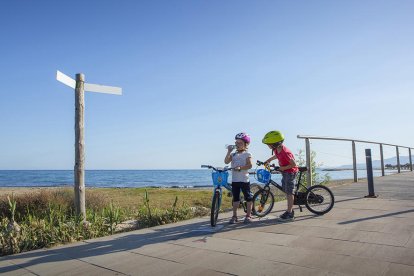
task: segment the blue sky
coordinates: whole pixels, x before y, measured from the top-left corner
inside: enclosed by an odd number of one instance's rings
[[[123,87],[123,96],[86,93],[86,169],[161,169],[199,168],[200,164],[222,165],[225,153],[224,144],[232,143],[235,133],[247,131],[253,139],[250,149],[255,160],[269,158],[269,150],[259,141],[268,130],[278,129],[285,133],[287,146],[295,152],[304,147],[304,141],[296,138],[298,134],[344,137],[413,146],[414,130],[411,124],[414,98],[414,1],[371,1],[2,1],[0,8],[1,52],[0,80],[2,84],[0,91],[0,169],[72,169],[74,161],[74,93],[70,88],[56,81],[55,76],[57,69],[72,77],[77,73],[84,72],[87,82]],[[317,151],[318,160],[326,165],[352,164],[351,144],[314,141],[311,147]],[[363,160],[363,149],[367,145],[360,145],[358,160]],[[385,150],[388,158],[394,154],[393,148]]]

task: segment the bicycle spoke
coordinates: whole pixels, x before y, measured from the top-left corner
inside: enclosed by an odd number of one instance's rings
[[[274,203],[274,195],[268,190],[260,190],[254,195],[253,200],[253,214],[259,217],[263,217],[270,213],[273,207]]]

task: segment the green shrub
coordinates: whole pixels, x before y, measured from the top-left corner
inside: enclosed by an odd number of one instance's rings
[[[311,161],[312,175],[313,185],[317,184],[324,185],[328,183],[331,179],[328,173],[322,175],[316,170],[324,164],[320,163],[316,163],[315,158],[316,160],[316,153],[315,151],[311,151]],[[296,164],[299,166],[306,166],[306,155],[303,150],[299,150],[298,154],[296,154]],[[307,177],[308,179],[308,175],[305,171],[302,175],[301,183],[306,186],[308,182]]]

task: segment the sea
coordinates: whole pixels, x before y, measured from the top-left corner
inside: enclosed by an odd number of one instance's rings
[[[166,187],[181,188],[208,187],[212,185],[211,174],[211,170],[205,169],[196,169],[192,170],[85,170],[85,185],[89,187],[118,187],[122,188],[131,187]],[[72,170],[0,170],[0,187],[49,187],[72,186],[74,182],[74,174]],[[316,170],[321,178],[326,174],[333,180],[353,179],[353,170],[325,171],[318,169]],[[358,170],[358,178],[367,178],[366,170]],[[271,176],[275,181],[280,181],[281,176],[276,174]],[[251,174],[250,179],[251,183],[258,182],[255,178],[255,174]],[[381,176],[381,170],[374,170],[374,176]],[[386,170],[386,175],[396,173],[396,170]]]

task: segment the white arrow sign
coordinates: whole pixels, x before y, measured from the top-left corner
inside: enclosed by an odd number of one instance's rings
[[[56,78],[59,81],[65,84],[74,89],[75,89],[76,85],[76,81],[68,76],[59,71],[57,71]]]
[[[103,93],[119,95],[122,95],[122,88],[119,87],[107,86],[95,84],[84,83],[84,91]],[[65,84],[74,89],[76,88],[76,81],[68,76],[57,70],[56,79],[59,81]]]
[[[114,94],[118,95],[122,95],[122,88],[119,87],[107,86],[102,85],[85,83],[84,86],[85,91],[103,93]]]

